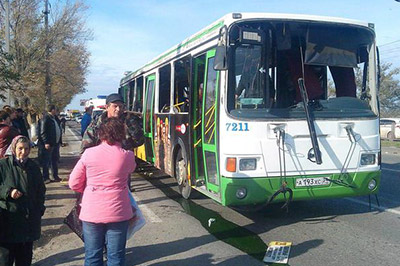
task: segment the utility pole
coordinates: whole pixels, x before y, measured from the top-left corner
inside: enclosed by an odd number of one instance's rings
[[[5,3],[5,44],[5,52],[8,56],[10,49],[10,23],[9,19],[10,15],[10,11],[9,0],[6,0]],[[7,91],[7,104],[10,105],[11,105],[11,96],[10,87]]]
[[[52,103],[51,96],[50,73],[50,58],[49,41],[48,16],[49,12],[48,5],[48,0],[45,0],[45,9],[44,13],[45,21],[45,34],[46,38],[45,57],[45,103],[46,107],[45,108],[50,104]]]

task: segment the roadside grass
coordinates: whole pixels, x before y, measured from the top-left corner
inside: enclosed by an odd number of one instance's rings
[[[381,146],[384,147],[393,147],[400,148],[400,141],[393,141],[385,140],[381,140]]]

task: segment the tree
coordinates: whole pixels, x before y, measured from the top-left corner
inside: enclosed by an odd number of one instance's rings
[[[12,55],[8,54],[6,54],[3,50],[1,46],[0,47],[0,100],[5,100],[8,90],[12,88],[12,84],[17,83],[21,77],[17,74],[19,73],[14,72],[10,66],[10,62],[12,61]]]
[[[88,71],[89,55],[86,45],[91,38],[91,31],[86,29],[85,14],[87,7],[80,1],[59,1],[53,4],[50,14],[48,36],[46,33],[43,22],[43,1],[35,0],[14,0],[10,2],[11,16],[10,20],[12,40],[10,50],[12,57],[9,68],[21,78],[10,83],[17,105],[27,108],[34,113],[42,113],[45,106],[45,58],[46,46],[49,50],[50,74],[52,93],[52,102],[62,109],[70,102],[74,95],[84,92],[86,83],[85,77]],[[0,0],[0,8],[4,8],[4,0]],[[1,12],[0,17],[1,19],[4,12]]]
[[[380,89],[379,93],[380,109],[382,117],[387,117],[400,116],[400,82],[396,77],[400,72],[400,68],[392,68],[392,63],[382,63],[381,66],[381,70]]]
[[[396,77],[400,72],[400,68],[393,68],[391,63],[382,63],[380,67],[381,71],[379,97],[380,108],[381,116],[386,117],[393,117],[400,116],[400,82]],[[360,97],[363,79],[363,72],[361,68],[355,68],[355,74],[357,90],[357,97]],[[335,87],[333,82],[330,78],[328,81],[328,95],[335,97]]]

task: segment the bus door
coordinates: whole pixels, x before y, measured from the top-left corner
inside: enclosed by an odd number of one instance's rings
[[[146,78],[145,100],[144,107],[145,112],[143,118],[144,129],[145,143],[145,152],[147,161],[153,163],[155,162],[154,154],[153,139],[153,127],[154,107],[155,79],[155,75],[153,74]]]
[[[192,169],[194,178],[197,186],[201,186],[205,183],[205,179],[202,143],[202,116],[203,98],[205,70],[206,55],[204,54],[200,56],[193,58],[193,63],[192,65],[193,69],[192,73],[194,74],[192,84],[193,84],[192,95],[191,103],[192,109],[190,113],[192,115],[191,124],[192,122],[191,128],[193,128],[193,133],[191,134],[193,146],[193,158]]]
[[[204,78],[204,82],[202,114],[202,145],[204,166],[207,190],[212,192],[219,193],[220,180],[217,151],[217,115],[218,111],[217,106],[217,98],[219,86],[219,73],[213,69],[215,54],[215,50],[207,51],[206,60],[206,66]]]

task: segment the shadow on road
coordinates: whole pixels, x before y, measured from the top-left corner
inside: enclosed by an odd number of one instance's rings
[[[246,226],[240,226],[231,221],[227,221],[220,215],[225,207],[218,207],[214,208],[218,204],[200,204],[203,201],[207,202],[211,200],[201,195],[199,199],[191,200],[184,200],[181,196],[175,180],[161,172],[161,171],[145,163],[140,163],[137,172],[152,184],[159,189],[168,197],[180,203],[182,207],[186,212],[200,221],[204,228],[217,238],[243,251],[261,261],[265,253],[267,246],[259,236],[268,232],[290,225],[298,223],[304,223],[312,225],[338,223],[340,216],[368,213],[372,211],[367,206],[345,199],[329,199],[309,201],[293,202],[290,204],[289,213],[281,209],[282,203],[278,204],[272,204],[267,207],[255,212],[232,210],[250,219],[252,223]],[[298,256],[318,247],[324,243],[323,239],[315,238],[292,246],[291,258]],[[190,264],[195,265],[204,265],[209,258],[206,253],[205,255],[194,257]],[[216,217],[217,223],[209,227],[208,222],[209,217]],[[168,264],[151,264],[154,265],[180,265],[180,261],[173,261]],[[183,246],[188,246],[186,250],[191,248],[191,239],[186,239],[187,243],[182,243]],[[148,249],[157,254],[160,247],[150,247],[149,245]],[[139,249],[139,251],[134,248],[134,253],[140,254],[147,251]],[[168,250],[161,250],[162,256],[168,256]],[[358,199],[365,199],[368,203],[368,195]],[[147,254],[151,257],[143,256],[147,258],[153,258],[152,254]],[[138,262],[132,254],[133,261]],[[203,206],[213,206],[209,209]],[[228,264],[216,264],[219,265],[230,265]],[[374,212],[375,215],[381,212]],[[156,202],[161,199],[155,199]],[[169,250],[176,250],[172,248]]]
[[[50,256],[44,259],[40,260],[33,264],[35,266],[52,266],[57,265],[74,262],[75,261],[79,261],[79,263],[73,264],[68,264],[71,265],[80,265],[80,262],[83,260],[84,256],[84,248],[82,247],[58,253]]]

